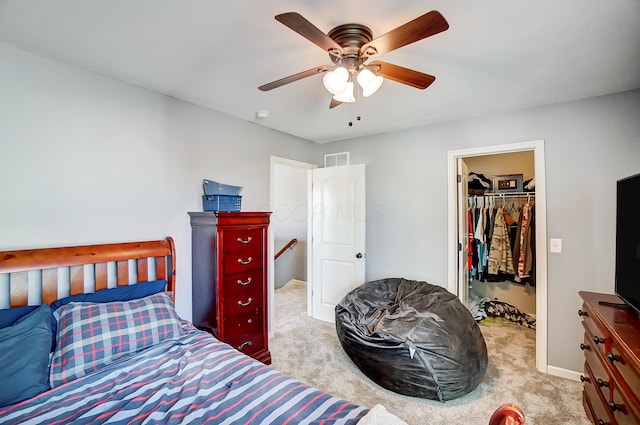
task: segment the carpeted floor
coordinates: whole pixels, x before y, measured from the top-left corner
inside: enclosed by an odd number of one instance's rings
[[[502,404],[509,402],[519,405],[524,410],[527,425],[586,425],[590,423],[583,410],[581,399],[582,383],[540,373],[535,367],[535,331],[507,323],[480,324],[488,349],[489,359],[488,370],[482,383],[472,392],[461,398],[443,403],[435,401],[403,396],[381,388],[360,372],[343,351],[337,338],[334,325],[312,319],[306,313],[306,286],[303,282],[293,281],[275,291],[275,313],[274,336],[269,342],[273,361],[272,367],[301,381],[353,402],[370,407],[378,403],[411,425],[486,425],[493,410]]]

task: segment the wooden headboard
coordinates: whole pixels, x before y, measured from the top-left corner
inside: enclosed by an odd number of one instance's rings
[[[167,290],[175,294],[175,246],[172,238],[168,237],[164,240],[64,247],[32,249],[0,252],[0,303],[8,291],[9,305],[0,306],[1,308],[50,303],[64,296],[96,291],[113,286],[122,286],[150,280],[167,280]]]

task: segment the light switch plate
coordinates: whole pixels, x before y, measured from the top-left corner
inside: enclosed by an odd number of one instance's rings
[[[554,253],[561,253],[562,251],[562,240],[560,239],[550,239],[550,241],[549,252]]]

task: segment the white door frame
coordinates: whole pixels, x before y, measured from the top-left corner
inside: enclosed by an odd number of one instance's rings
[[[269,337],[273,337],[274,310],[273,303],[275,293],[274,266],[274,255],[275,251],[274,244],[274,240],[275,236],[273,232],[273,226],[269,226],[268,235],[268,267],[267,271],[268,277],[268,331]],[[318,167],[317,164],[313,164],[275,156],[270,156],[270,211],[275,211],[277,207],[274,200],[275,186],[276,185],[274,167],[279,164],[299,168],[303,170],[310,170]],[[310,191],[310,186],[307,187],[307,198],[310,199],[311,195]],[[309,238],[308,243],[311,242]]]
[[[458,158],[524,151],[534,151],[534,162],[536,205],[536,266],[536,367],[540,372],[548,373],[547,354],[548,339],[547,302],[547,248],[546,197],[545,168],[544,140],[532,141],[451,151],[447,152],[448,171],[448,291],[459,295],[457,262],[458,252],[457,221],[457,205],[456,164]],[[465,281],[459,284],[467,284]]]

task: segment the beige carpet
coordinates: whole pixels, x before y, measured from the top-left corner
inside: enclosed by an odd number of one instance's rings
[[[461,398],[443,403],[435,401],[403,396],[381,388],[360,372],[343,351],[337,338],[334,325],[315,320],[306,315],[306,287],[304,283],[293,281],[275,291],[275,313],[274,336],[270,341],[270,348],[273,360],[272,367],[299,380],[337,396],[368,407],[379,403],[411,425],[486,425],[493,410],[502,404],[509,402],[519,405],[525,412],[527,425],[586,425],[590,423],[586,417],[581,402],[582,383],[540,373],[535,369],[535,331],[507,323],[480,324],[488,348],[489,360],[488,370],[482,383],[472,392]]]

